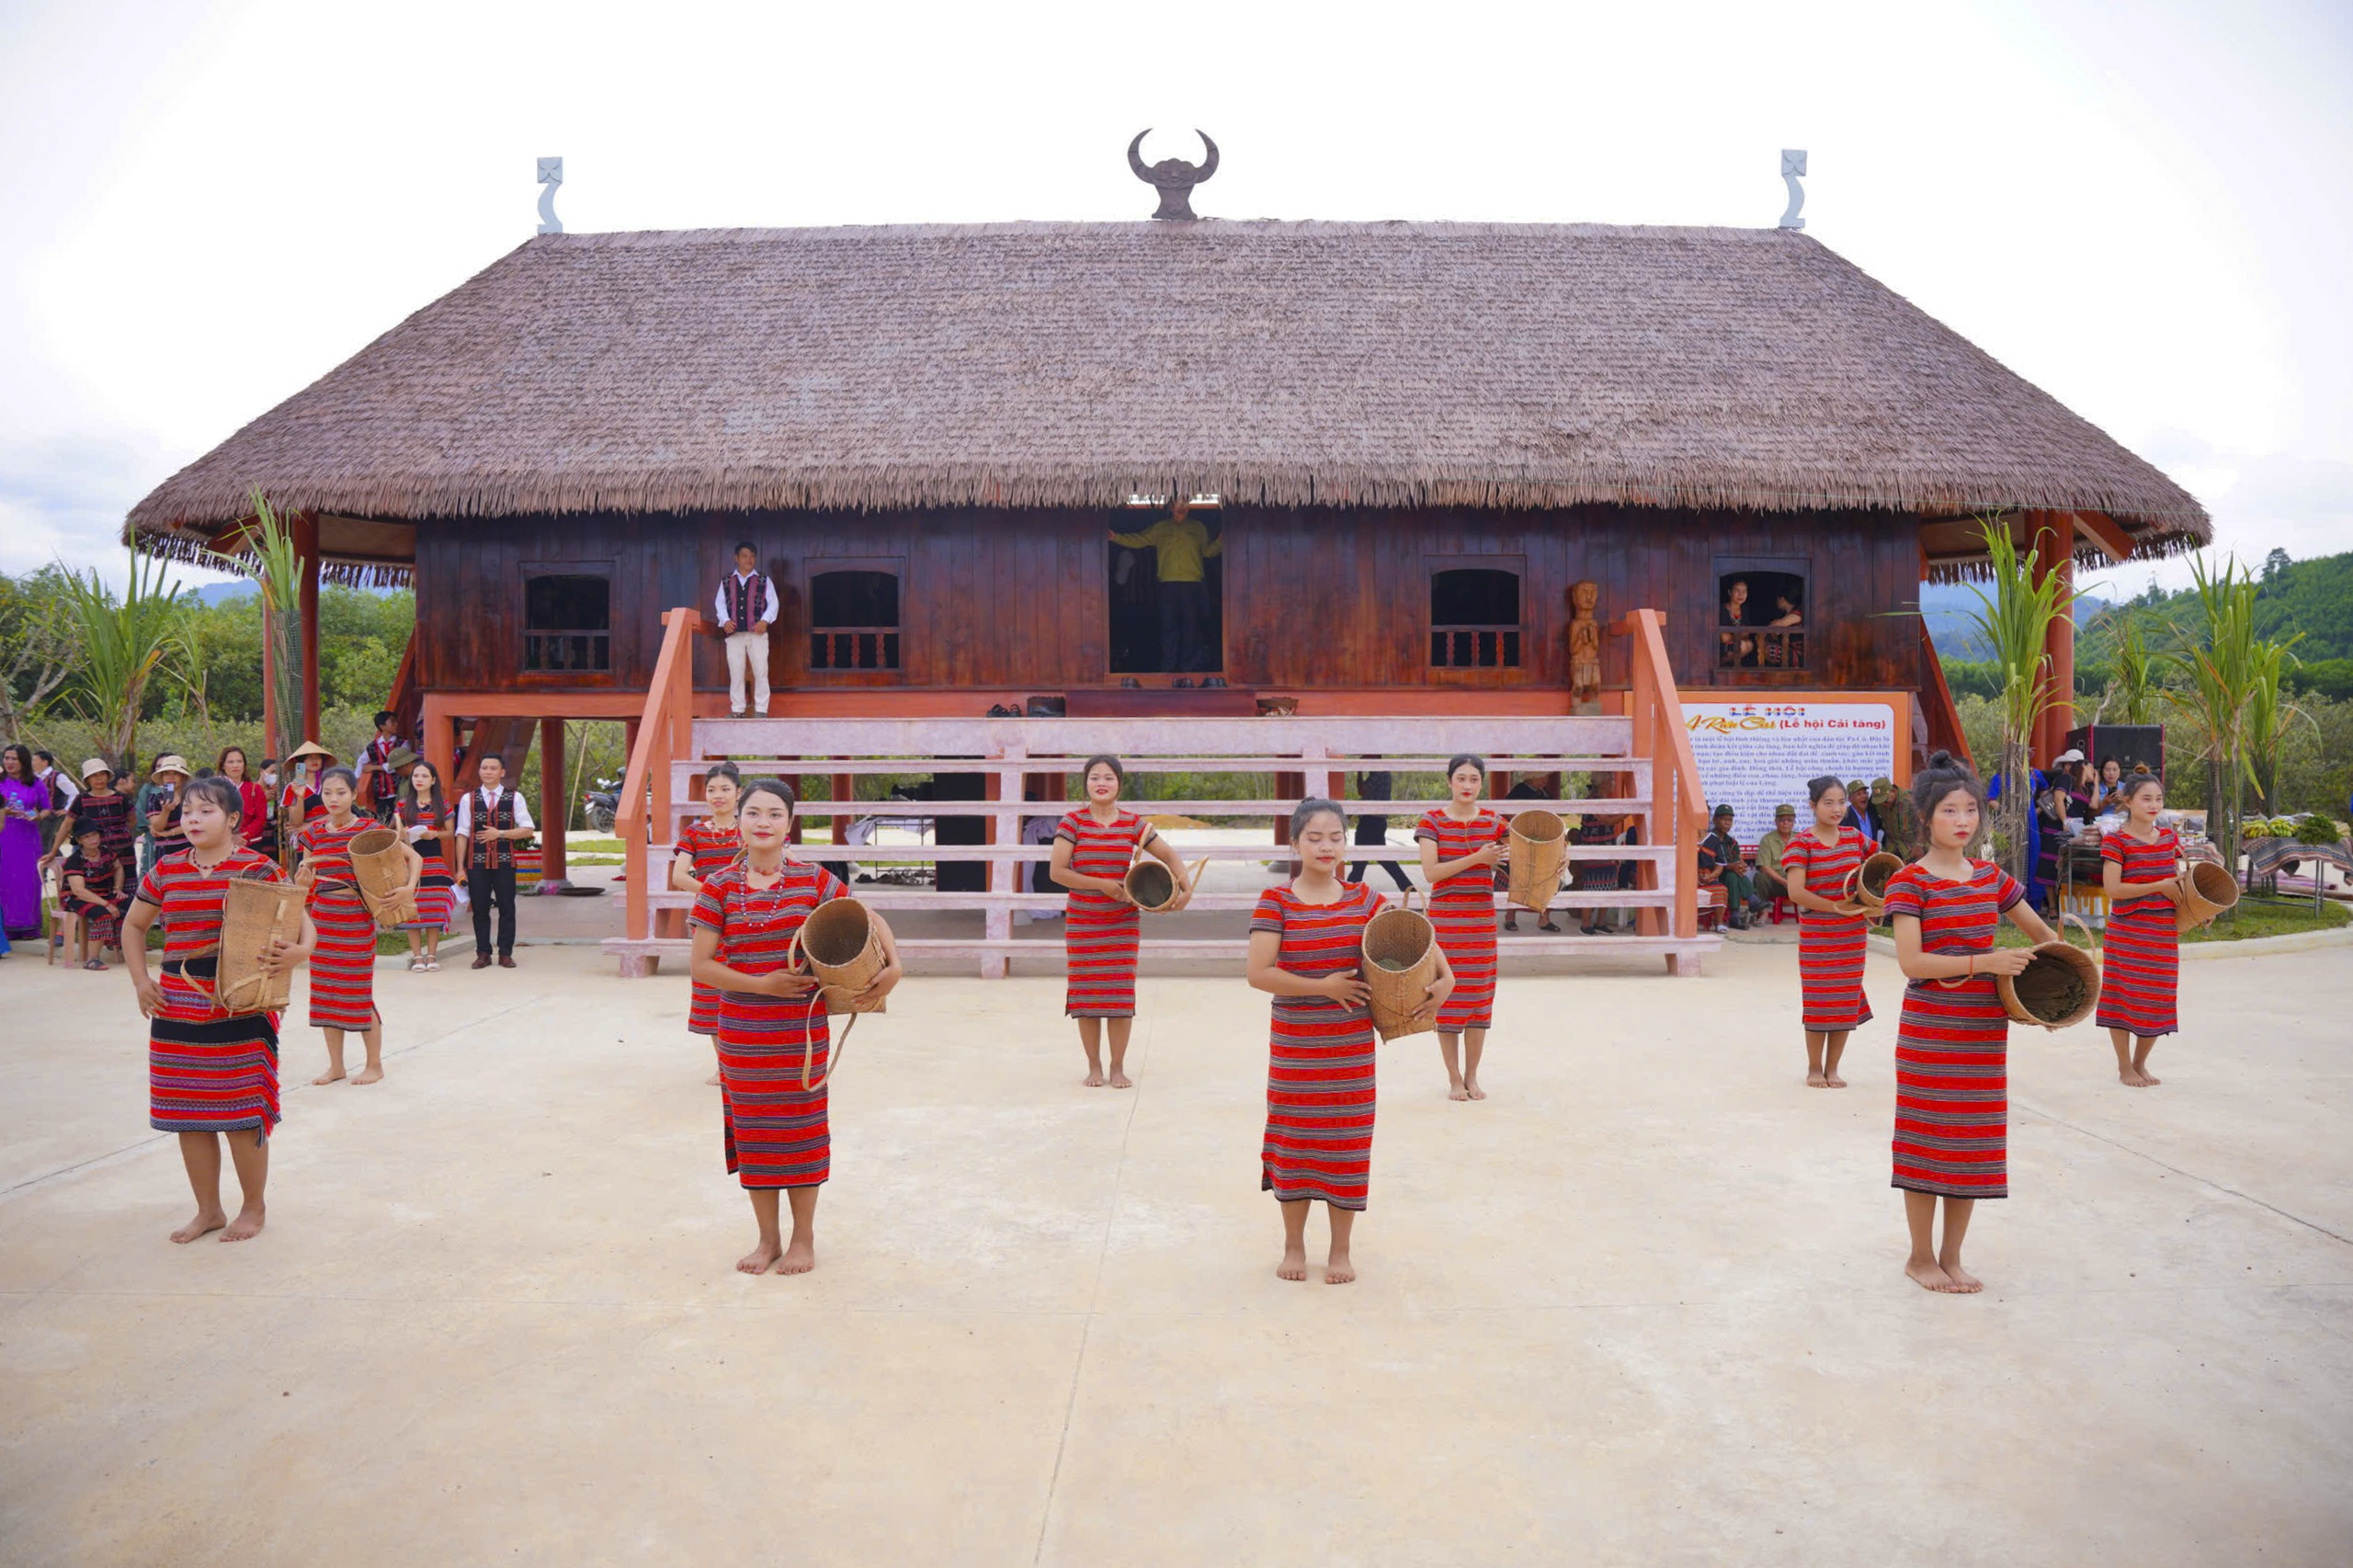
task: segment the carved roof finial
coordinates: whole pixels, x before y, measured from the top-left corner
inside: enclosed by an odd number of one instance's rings
[[[1194,220],[1197,216],[1188,203],[1191,187],[1212,177],[1219,164],[1219,149],[1207,133],[1197,131],[1206,149],[1205,161],[1199,166],[1173,157],[1147,166],[1141,158],[1140,150],[1143,137],[1151,132],[1149,128],[1135,136],[1127,153],[1131,167],[1137,177],[1160,191],[1159,206],[1152,215],[1154,220]]]

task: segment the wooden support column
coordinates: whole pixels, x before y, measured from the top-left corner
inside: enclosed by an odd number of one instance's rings
[[[2073,726],[2075,625],[2070,602],[2047,628],[2044,648],[2050,685],[2050,704],[2037,722],[2030,738],[2029,766],[2037,768],[2048,767],[2058,753],[2065,748],[2064,736]],[[2037,581],[2058,580],[2064,598],[2072,598],[2075,520],[2072,513],[2040,511],[2029,515],[2029,542],[2036,553]]]
[[[292,528],[293,545],[301,559],[299,592],[301,694],[301,739],[318,739],[320,714],[319,598],[320,584],[319,536],[315,514],[305,511],[295,514]]]
[[[262,607],[263,697],[263,744],[274,758],[278,758],[282,751],[294,748],[281,747],[278,709],[278,676],[275,631],[275,613],[265,591]]]
[[[545,891],[568,886],[565,835],[570,812],[565,722],[560,718],[543,718],[540,726],[541,773],[538,815],[543,843],[541,888]]]

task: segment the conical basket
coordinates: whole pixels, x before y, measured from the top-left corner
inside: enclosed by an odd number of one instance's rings
[[[1540,913],[1547,910],[1560,888],[1566,859],[1567,829],[1561,816],[1548,810],[1533,809],[1515,814],[1510,821],[1507,900],[1513,904]]]
[[[1425,915],[1409,907],[1384,909],[1369,920],[1362,933],[1362,972],[1370,991],[1369,1006],[1374,1025],[1383,1040],[1430,1031],[1435,1026],[1435,1013],[1426,1011],[1427,988],[1438,971],[1438,949],[1434,926]]]
[[[364,831],[351,838],[348,852],[361,895],[380,929],[393,929],[420,924],[414,896],[407,890],[407,866],[400,835],[391,828],[378,827]]]
[[[1888,882],[1906,863],[1899,857],[1884,851],[1869,856],[1846,880],[1840,903],[1854,912],[1876,915],[1883,909]]]
[[[863,903],[852,897],[830,900],[807,917],[794,936],[788,952],[789,965],[813,975],[820,983],[809,993],[808,1014],[813,1016],[821,1006],[830,1015],[887,1012],[887,998],[858,1005],[854,1000],[889,963],[875,918]],[[804,1039],[801,1080],[803,1091],[824,1085],[837,1069],[856,1017],[830,1043],[828,1066],[824,1075],[813,1080],[813,1038]]]
[[[2026,969],[2015,976],[1995,976],[1996,988],[2005,1010],[2013,1020],[2054,1029],[2072,1027],[2095,1014],[2101,988],[2100,966],[2097,955],[2062,939],[2037,945]],[[2063,915],[2063,920],[2073,922],[2091,937],[2089,926],[2074,915]]]
[[[2221,863],[2200,860],[2191,862],[2178,880],[2182,896],[2177,917],[2177,934],[2185,934],[2210,922],[2239,902],[2240,891],[2236,879]]]
[[[230,879],[224,891],[216,982],[216,1001],[223,1012],[238,1016],[284,1010],[290,1004],[292,975],[290,969],[269,973],[259,963],[278,937],[291,943],[301,936],[306,892],[292,882],[241,877]]]
[[[1176,875],[1164,863],[1155,858],[1142,858],[1133,863],[1123,879],[1123,886],[1139,909],[1148,912],[1163,912],[1176,902],[1179,890]],[[1208,863],[1207,857],[1196,864],[1183,885],[1191,887]]]

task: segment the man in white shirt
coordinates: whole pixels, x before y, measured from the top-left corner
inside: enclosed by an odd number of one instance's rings
[[[743,717],[746,710],[746,673],[750,676],[757,713],[766,717],[770,699],[767,631],[779,615],[773,583],[756,569],[756,551],[749,541],[739,543],[734,551],[735,571],[722,580],[713,601],[715,616],[726,641],[731,716]]]
[[[480,784],[458,801],[455,830],[460,838],[476,942],[473,969],[488,968],[493,960],[492,905],[495,903],[497,914],[495,957],[500,967],[515,968],[516,881],[514,853],[516,845],[531,837],[536,828],[528,807],[518,794],[504,786],[504,758],[491,753],[478,763]]]

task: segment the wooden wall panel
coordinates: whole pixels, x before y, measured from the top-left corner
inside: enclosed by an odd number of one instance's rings
[[[1569,586],[1588,575],[1600,584],[1603,619],[1645,605],[1665,611],[1670,654],[1687,685],[1913,687],[1920,675],[1917,624],[1899,613],[1917,602],[1919,550],[1912,519],[1870,512],[1761,515],[1589,506],[1546,512],[1284,510],[1231,507],[1222,514],[1226,676],[1235,686],[1557,687],[1565,684]],[[523,562],[607,562],[613,571],[613,674],[605,689],[643,689],[660,644],[659,611],[681,603],[705,607],[738,538],[752,538],[779,587],[783,617],[772,641],[772,678],[779,687],[910,687],[1035,692],[1108,683],[1107,514],[967,509],[917,513],[529,518],[423,524],[418,530],[419,678],[426,689],[548,689],[548,678],[520,673]],[[1812,667],[1802,673],[1713,670],[1717,558],[1787,555],[1808,559]],[[807,578],[828,560],[880,558],[902,561],[903,669],[895,674],[833,675],[806,670]],[[1435,671],[1427,664],[1428,574],[1448,556],[1521,557],[1524,661],[1519,670]],[[723,651],[708,636],[696,648],[697,686],[724,687]],[[1605,679],[1624,679],[1623,652],[1612,639],[1605,647]]]

